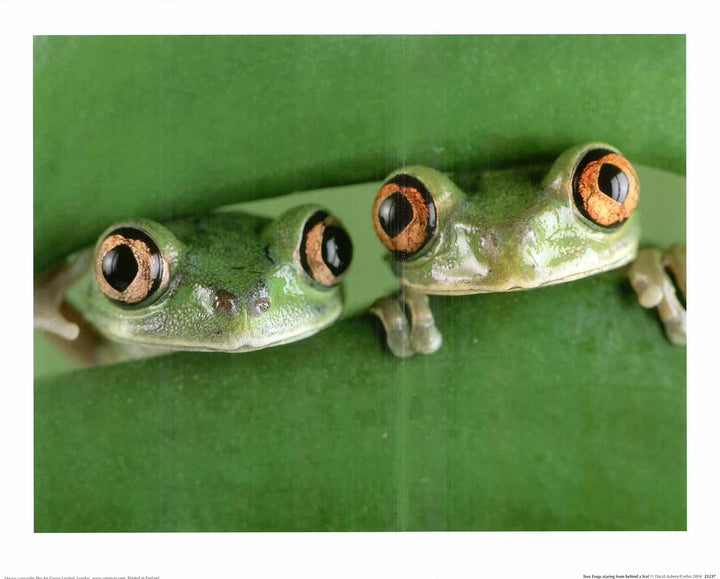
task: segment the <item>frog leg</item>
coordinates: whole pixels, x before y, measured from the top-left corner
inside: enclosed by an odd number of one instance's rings
[[[439,349],[442,343],[442,337],[436,326],[432,312],[430,308],[428,295],[417,291],[410,288],[406,288],[404,299],[411,316],[411,322],[410,341],[412,348],[416,353],[427,354],[433,353]]]
[[[656,307],[668,338],[674,344],[683,346],[686,342],[686,248],[684,244],[675,244],[664,253],[652,248],[645,248],[640,250],[636,259],[629,267],[628,273],[631,285],[636,293],[640,304],[646,308]]]
[[[427,295],[410,288],[405,287],[399,294],[382,298],[376,301],[369,310],[379,317],[387,333],[387,345],[396,356],[404,358],[411,356],[415,353],[428,354],[435,352],[442,345],[442,337],[435,324]],[[409,321],[406,315],[406,309],[409,313]]]
[[[394,355],[401,358],[409,357],[413,355],[413,351],[410,340],[410,333],[407,319],[397,296],[388,296],[376,300],[370,308],[370,312],[378,316],[386,331],[387,337],[387,345]]]
[[[34,325],[44,330],[70,341],[75,340],[80,333],[79,325],[67,319],[62,310],[65,293],[88,269],[91,258],[91,251],[86,250],[72,258],[57,269],[34,281]]]

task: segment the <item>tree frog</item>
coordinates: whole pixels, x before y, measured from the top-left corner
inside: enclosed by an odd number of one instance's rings
[[[77,340],[82,328],[89,325],[102,339],[93,343],[86,361],[113,361],[179,350],[243,352],[300,340],[322,330],[340,316],[342,309],[341,281],[352,260],[352,241],[340,221],[317,206],[301,206],[288,211],[274,221],[234,211],[218,211],[195,217],[176,219],[163,224],[146,219],[116,223],[101,234],[95,246],[74,254],[62,268],[35,285],[35,324],[68,340]]]
[[[465,180],[475,193],[466,194],[450,177],[426,166],[410,166],[392,172],[379,188],[372,207],[372,223],[376,235],[390,253],[388,257],[403,287],[398,295],[378,299],[371,308],[386,328],[388,347],[399,357],[431,353],[440,348],[442,340],[428,303],[428,295],[453,295],[522,290],[566,282],[633,263],[629,268],[630,282],[644,307],[657,307],[670,341],[685,344],[685,247],[676,245],[663,254],[654,249],[638,250],[640,230],[636,208],[639,198],[639,180],[631,164],[615,147],[595,141],[574,147],[561,154],[550,168],[534,166],[490,172]]]

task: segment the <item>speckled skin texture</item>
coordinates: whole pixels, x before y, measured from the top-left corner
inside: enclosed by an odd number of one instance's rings
[[[163,225],[147,220],[128,222],[142,228],[155,239],[169,263],[171,274],[167,288],[158,296],[134,307],[118,305],[102,294],[89,271],[70,291],[69,298],[74,307],[103,335],[111,340],[172,350],[177,349],[243,351],[289,342],[311,335],[335,320],[342,311],[342,295],[339,287],[325,288],[314,282],[300,267],[296,254],[306,219],[319,208],[312,206],[302,206],[287,212],[274,221],[236,212],[221,212],[174,220]]]
[[[573,202],[572,181],[574,168],[586,152],[595,148],[616,150],[605,143],[587,143],[564,152],[551,167],[534,166],[459,177],[470,193],[463,192],[449,177],[427,167],[408,167],[400,170],[423,180],[434,198],[438,214],[437,235],[415,257],[393,263],[396,273],[405,285],[427,294],[465,294],[526,289],[568,281],[618,267],[632,260],[636,254],[640,235],[637,212],[616,228],[601,228],[582,216]]]

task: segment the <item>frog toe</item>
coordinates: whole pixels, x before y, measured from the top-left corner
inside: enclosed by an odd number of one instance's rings
[[[442,346],[442,335],[434,324],[415,326],[411,330],[410,342],[414,351],[423,354],[430,354],[435,352]]]
[[[67,318],[63,311],[64,298],[66,290],[82,276],[90,261],[90,251],[84,251],[73,257],[57,269],[34,281],[34,326],[70,341],[76,340],[80,333],[80,326]]]
[[[387,336],[387,346],[396,357],[405,358],[412,356],[414,352],[411,344],[410,333],[406,316],[397,299],[389,296],[377,300],[370,309],[370,312],[378,316],[385,329]]]
[[[685,345],[687,340],[686,325],[686,319],[684,315],[664,323],[666,334],[669,340],[674,344],[680,346]]]
[[[387,333],[387,346],[396,357],[403,358],[411,357],[415,352],[412,346],[407,331],[392,331]]]
[[[664,253],[652,248],[645,248],[640,250],[636,259],[629,267],[628,274],[632,286],[638,297],[639,303],[646,308],[656,307],[667,337],[674,345],[684,345],[686,341],[686,275],[685,258],[686,252],[684,244],[675,244]]]

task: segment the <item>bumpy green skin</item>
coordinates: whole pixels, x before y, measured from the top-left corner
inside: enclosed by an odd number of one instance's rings
[[[147,220],[133,221],[132,225],[144,229],[155,240],[170,263],[170,280],[166,290],[153,301],[130,307],[116,304],[101,294],[90,271],[68,291],[68,300],[102,335],[114,341],[164,350],[196,350],[247,351],[302,339],[329,325],[340,316],[342,309],[341,287],[325,288],[315,283],[302,269],[297,253],[305,221],[319,207],[303,206],[291,210],[274,221],[236,212],[218,212],[197,217],[174,220],[163,225]]]
[[[588,149],[599,147],[620,152],[605,143],[589,143],[565,151],[551,167],[531,167],[485,173],[473,180],[478,191],[471,195],[464,193],[448,176],[426,167],[408,167],[391,174],[388,179],[401,172],[415,176],[425,183],[433,197],[437,210],[437,234],[419,254],[406,261],[393,263],[396,273],[404,284],[427,294],[468,294],[526,289],[568,281],[619,267],[631,261],[637,253],[640,231],[637,210],[620,226],[611,229],[598,227],[582,215],[573,202],[572,179],[574,169]]]

